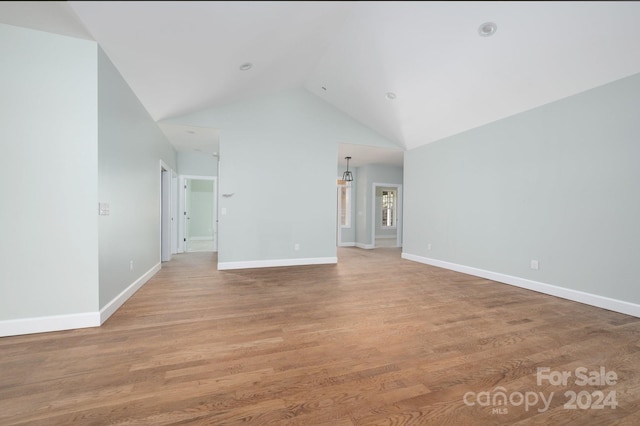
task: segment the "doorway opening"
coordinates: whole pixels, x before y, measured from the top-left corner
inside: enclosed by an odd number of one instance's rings
[[[402,184],[373,183],[373,194],[375,195],[372,199],[372,243],[375,248],[382,247],[402,247],[402,213],[401,209],[402,203]]]
[[[182,196],[181,201],[182,220],[181,233],[182,252],[217,252],[217,181],[216,177],[182,176],[181,181]]]

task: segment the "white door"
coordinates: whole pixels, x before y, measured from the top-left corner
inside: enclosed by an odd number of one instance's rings
[[[162,167],[161,170],[161,261],[165,262],[171,260],[172,255],[171,244],[172,226],[171,195],[171,171]]]
[[[184,179],[184,210],[183,214],[184,226],[184,251],[189,253],[189,246],[190,226],[190,188],[191,184],[190,179]]]

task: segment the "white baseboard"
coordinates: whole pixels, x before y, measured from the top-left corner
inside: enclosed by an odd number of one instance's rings
[[[342,242],[337,245],[340,247],[355,247],[356,245],[356,243],[354,242]]]
[[[98,312],[83,313],[40,317],[8,320],[0,321],[0,337],[3,337],[66,330],[100,326],[100,317]]]
[[[443,261],[410,254],[406,253],[402,253],[402,258],[409,260],[476,276],[511,285],[570,300],[605,309],[637,317],[640,317],[640,305],[620,300],[548,284],[517,277]]]
[[[158,263],[140,277],[106,305],[105,307],[100,310],[99,314],[100,320],[100,324],[102,324],[114,313],[138,290],[152,277],[161,269],[161,263]]]
[[[158,263],[134,282],[102,309],[98,312],[91,312],[20,319],[6,320],[0,322],[0,337],[4,337],[29,334],[76,329],[100,326],[104,322],[141,287],[156,273],[160,270],[162,264]]]
[[[333,264],[337,263],[337,257],[321,257],[317,258],[309,258],[287,259],[262,260],[254,261],[228,262],[218,262],[218,270],[246,269],[251,268],[282,267],[280,266],[298,266],[320,264]]]
[[[373,249],[375,248],[375,244],[371,244],[355,243],[355,246],[362,249]]]

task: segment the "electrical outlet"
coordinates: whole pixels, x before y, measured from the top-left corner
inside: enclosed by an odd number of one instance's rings
[[[431,250],[432,248],[432,246],[430,242],[428,245],[427,243],[427,250]]]
[[[534,270],[538,270],[539,268],[539,261],[537,260],[531,260],[530,264],[530,268]]]
[[[129,270],[132,271],[133,271],[133,267],[134,265],[133,260],[131,260],[129,266]]]
[[[294,246],[294,250],[297,251],[301,250],[300,249],[300,244],[298,243],[297,242]]]

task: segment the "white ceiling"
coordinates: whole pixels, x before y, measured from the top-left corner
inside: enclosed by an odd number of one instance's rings
[[[92,36],[86,29],[82,23],[76,16],[69,7],[68,2],[58,1],[2,1],[0,4],[0,22],[12,25],[30,28],[47,32],[84,39],[93,40]]]
[[[219,129],[207,128],[163,122],[158,123],[160,128],[173,145],[177,151],[198,151],[214,155],[219,154]]]
[[[346,166],[346,156],[351,157],[349,164],[350,168],[360,167],[369,164],[383,164],[402,167],[404,162],[404,151],[402,148],[392,149],[383,148],[354,144],[339,144],[338,151],[338,164],[341,168]]]
[[[89,35],[99,43],[155,120],[173,118],[187,113],[285,89],[303,87],[407,150],[639,72],[640,2],[247,2],[151,2],[0,2],[0,18],[2,22],[85,38]],[[496,22],[498,29],[493,37],[479,37],[477,28],[486,21]],[[188,138],[182,146],[175,138],[191,133],[175,132],[172,142],[189,150]],[[253,62],[251,71],[239,71],[240,64]],[[387,100],[385,92],[396,92],[396,100]]]

